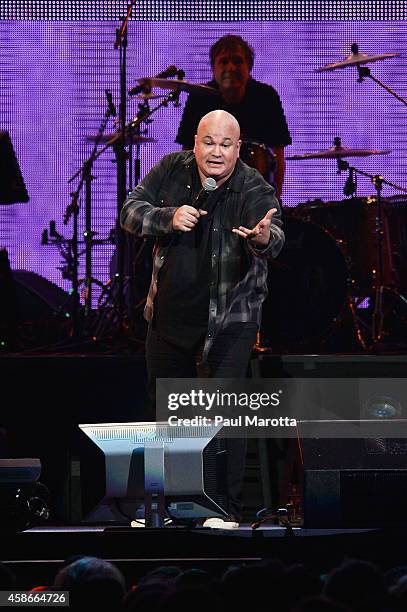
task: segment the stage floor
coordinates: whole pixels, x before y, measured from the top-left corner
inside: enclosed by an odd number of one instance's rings
[[[405,547],[407,528],[381,529],[314,529],[294,528],[289,532],[283,528],[267,524],[253,531],[246,522],[237,530],[190,529],[169,527],[153,529],[83,525],[81,514],[81,487],[78,457],[78,423],[145,421],[143,412],[146,400],[145,365],[143,356],[105,356],[101,355],[37,356],[2,356],[0,361],[5,399],[0,424],[8,433],[6,457],[39,457],[42,465],[41,481],[50,489],[55,526],[44,526],[18,533],[5,533],[3,524],[1,559],[16,570],[26,587],[47,583],[63,561],[75,555],[94,555],[117,561],[128,575],[136,577],[161,564],[208,567],[219,573],[231,563],[251,563],[276,557],[288,563],[300,562],[311,563],[324,572],[337,565],[346,557],[363,558],[378,562],[383,568],[405,563]],[[256,362],[257,374],[261,377],[352,376],[405,378],[407,374],[407,356],[403,355],[260,355]],[[250,519],[261,508],[269,505],[260,481],[258,459],[254,456],[253,465],[249,464],[245,503],[255,510],[249,513]],[[276,456],[271,459],[272,475],[278,462],[285,468],[288,458]],[[396,507],[389,506],[389,521],[398,515]]]
[[[384,569],[405,563],[405,547],[407,529],[313,529],[295,528],[291,530],[267,524],[253,531],[248,523],[235,530],[224,530],[198,527],[191,529],[169,526],[159,529],[101,526],[41,526],[2,537],[2,560],[17,575],[22,588],[28,589],[39,584],[51,584],[54,576],[65,560],[80,555],[97,556],[113,562],[119,566],[130,585],[149,571],[159,566],[198,567],[210,571],[216,576],[220,576],[226,568],[232,565],[258,563],[272,559],[279,559],[287,564],[304,563],[324,573],[341,563],[346,558],[357,558],[373,561]]]

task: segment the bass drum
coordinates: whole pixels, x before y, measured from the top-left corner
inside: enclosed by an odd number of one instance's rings
[[[367,198],[352,198],[339,201],[324,202],[320,200],[309,201],[294,208],[293,214],[300,216],[303,220],[312,222],[329,231],[341,243],[348,254],[353,285],[352,291],[354,295],[363,296],[370,294],[375,283],[374,271],[377,267],[377,243],[376,220],[377,209],[376,198],[372,196]],[[389,231],[386,213],[387,206],[383,205],[383,285],[394,285],[394,279],[392,256],[389,238]]]
[[[283,225],[286,241],[282,251],[276,260],[269,260],[268,286],[269,294],[263,305],[262,338],[269,342],[273,351],[287,353],[303,349],[317,351],[336,319],[344,309],[347,301],[349,274],[346,258],[335,240],[329,232],[316,225],[294,217],[286,217]]]

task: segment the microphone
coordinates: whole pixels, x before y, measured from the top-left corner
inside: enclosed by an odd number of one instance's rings
[[[150,93],[152,87],[148,83],[149,78],[145,78],[145,82],[133,88],[128,91],[128,95],[131,96],[136,95],[142,93]],[[153,78],[164,78],[164,79],[175,76],[177,75],[179,71],[175,65],[170,65],[163,71],[154,76]]]
[[[105,94],[107,99],[108,105],[108,110],[110,115],[115,117],[117,113],[116,112],[116,108],[113,102],[112,95],[112,93],[109,89],[105,89]]]
[[[203,205],[209,193],[216,189],[216,182],[214,178],[209,177],[205,179],[205,180],[201,189],[192,205],[194,207],[198,210],[199,209],[203,209]]]

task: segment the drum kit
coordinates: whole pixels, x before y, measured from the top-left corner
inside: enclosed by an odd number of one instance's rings
[[[262,334],[277,352],[323,352],[325,348],[329,353],[335,344],[330,342],[334,331],[341,325],[351,325],[353,338],[347,340],[349,348],[368,351],[386,341],[396,343],[395,333],[399,335],[398,341],[407,348],[407,278],[406,274],[407,250],[407,194],[381,200],[379,218],[378,205],[380,196],[360,197],[354,196],[338,201],[311,200],[284,211],[283,219],[286,243],[277,260],[271,262],[268,282],[270,295],[264,304]],[[295,159],[330,159],[331,151],[327,149],[327,157],[322,157],[320,150]],[[394,317],[398,317],[399,327],[393,327]],[[391,298],[391,309],[382,302]],[[367,150],[359,149],[360,155],[369,154]],[[259,350],[268,348],[260,345]]]
[[[316,160],[336,160],[339,172],[348,171],[344,192],[349,198],[342,201],[325,202],[313,200],[284,211],[285,247],[275,262],[271,262],[268,281],[269,295],[263,307],[263,325],[255,346],[260,351],[270,349],[261,342],[266,339],[276,352],[322,351],[326,341],[345,318],[350,316],[352,328],[358,345],[364,352],[384,341],[388,335],[384,302],[389,295],[405,309],[400,318],[406,323],[407,307],[406,288],[407,240],[405,235],[407,196],[383,199],[381,193],[383,184],[391,185],[404,194],[407,190],[388,181],[379,175],[373,176],[349,165],[345,159],[389,154],[391,150],[383,150],[345,147],[337,136],[332,147],[285,157],[289,161]],[[153,113],[171,102],[179,106],[179,94],[219,95],[218,90],[205,85],[185,81],[183,71],[170,66],[157,76],[136,78],[137,85],[127,93],[140,101],[137,117],[125,125],[122,120],[114,134],[106,135],[101,127],[98,135],[87,136],[87,141],[94,143],[94,151],[84,165],[88,172],[96,158],[108,148],[120,144],[129,148],[126,154],[130,177],[127,191],[137,186],[138,174],[131,175],[131,167],[140,167],[138,156],[141,144],[156,142],[139,129],[142,123],[149,124]],[[398,56],[390,53],[372,56],[360,52],[354,43],[351,55],[341,61],[318,68],[316,73],[351,67],[357,68],[360,81],[368,76],[405,105],[406,101],[370,74],[367,64]],[[269,148],[260,142],[244,141],[241,148],[241,158],[271,182],[275,165],[274,157]],[[87,225],[85,245],[89,255],[86,275],[85,314],[91,311],[91,283],[90,253],[94,232]],[[357,198],[354,177],[358,174],[370,177],[377,194],[369,198]],[[114,293],[111,281],[102,293],[99,307],[114,306],[117,299],[122,300],[123,287]],[[365,320],[359,315],[366,300],[370,300],[371,321]],[[123,276],[123,239],[115,245],[122,268],[116,276]],[[95,337],[103,335],[107,321],[102,321],[94,332]],[[67,211],[68,218],[76,206],[78,193],[74,193],[72,206]],[[82,173],[81,182],[85,182],[90,192],[90,178]],[[133,166],[132,145],[137,149],[137,163]],[[156,94],[153,89],[169,90],[169,95]],[[149,106],[150,100],[160,100],[154,109]],[[108,116],[114,115],[110,98]],[[96,154],[96,148],[100,143],[104,146]],[[399,214],[403,215],[403,223],[399,222]]]
[[[349,171],[343,191],[347,198],[341,201],[324,202],[320,200],[308,201],[286,211],[284,226],[286,241],[283,251],[275,262],[271,262],[268,282],[271,294],[263,306],[262,336],[271,342],[271,349],[280,352],[330,352],[333,346],[330,342],[336,330],[346,322],[350,325],[352,339],[347,346],[364,351],[374,351],[386,346],[407,348],[407,278],[406,274],[407,248],[406,224],[407,218],[407,189],[386,180],[383,176],[369,174],[349,165],[345,158],[390,154],[391,150],[382,150],[344,147],[337,136],[331,148],[285,157],[289,161],[332,159],[336,160],[339,173]],[[343,60],[317,68],[315,72],[325,72],[356,66],[360,82],[366,77],[370,77],[405,105],[406,101],[372,75],[363,65],[398,56],[390,53],[371,56],[359,52],[357,44],[352,44],[352,54]],[[356,174],[369,177],[377,194],[368,198],[356,197]],[[382,184],[396,188],[402,194],[391,198],[382,198]],[[257,341],[257,349],[261,352],[269,349]]]

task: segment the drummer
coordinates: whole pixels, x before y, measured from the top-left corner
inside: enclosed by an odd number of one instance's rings
[[[218,109],[226,110],[236,118],[241,126],[243,142],[241,156],[243,160],[255,166],[264,175],[261,167],[265,162],[263,155],[258,155],[261,150],[266,155],[269,147],[274,155],[273,165],[274,169],[270,180],[276,188],[277,194],[281,200],[285,169],[284,148],[292,142],[286,119],[280,98],[276,90],[270,85],[257,81],[251,77],[255,54],[253,48],[238,35],[225,35],[212,45],[209,54],[214,78],[206,85],[219,89],[221,97],[190,93],[187,100],[175,142],[182,144],[184,149],[191,149],[194,145],[194,139],[200,119],[210,111]],[[244,154],[250,148],[253,163]],[[256,163],[258,158],[260,166]]]

